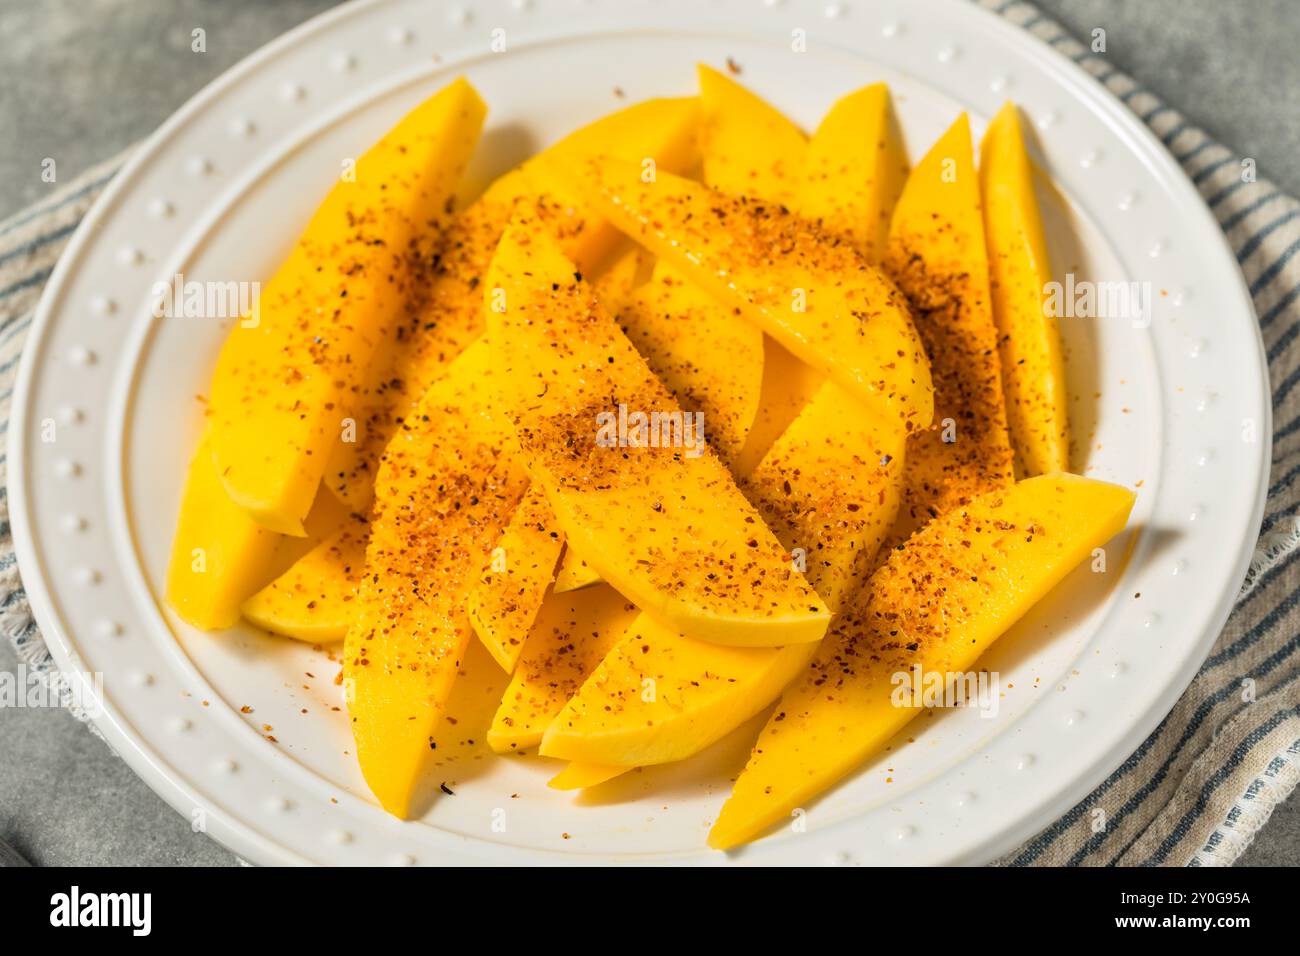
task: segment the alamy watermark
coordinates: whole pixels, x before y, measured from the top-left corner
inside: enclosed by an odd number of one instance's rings
[[[260,321],[260,281],[210,281],[187,280],[183,274],[177,273],[168,281],[155,282],[152,288],[152,313],[157,318],[238,319],[242,328],[256,328]]]
[[[14,672],[0,670],[0,708],[69,708],[89,719],[97,718],[103,712],[103,675],[99,672],[70,675],[56,670],[47,671],[30,668],[24,663],[20,663]]]
[[[620,403],[617,412],[603,411],[596,415],[597,432],[596,445],[607,448],[628,447],[683,448],[687,458],[698,458],[705,450],[704,412],[687,412],[679,410],[646,412],[629,410],[626,403]]]
[[[898,708],[939,709],[966,707],[978,707],[982,718],[992,718],[998,715],[1000,696],[1000,674],[995,671],[925,671],[919,663],[909,670],[895,672],[891,677],[891,704]]]
[[[1074,273],[1066,273],[1064,282],[1050,281],[1043,286],[1045,314],[1058,318],[1092,318],[1129,320],[1134,328],[1145,329],[1151,325],[1153,302],[1151,282],[1100,281],[1076,280]]]

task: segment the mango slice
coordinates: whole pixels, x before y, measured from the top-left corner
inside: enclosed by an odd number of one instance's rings
[[[268,529],[299,536],[326,466],[326,451],[348,426],[342,405],[353,387],[367,377],[376,348],[387,336],[410,288],[407,249],[442,217],[482,126],[486,108],[468,82],[460,78],[413,110],[356,162],[355,175],[337,183],[313,216],[290,255],[260,297],[257,314],[234,325],[217,362],[210,395],[210,439],[218,473],[232,500]]]
[[[345,528],[323,541],[273,581],[242,604],[241,613],[246,620],[273,633],[312,643],[326,643],[343,639],[356,617],[355,593],[364,569],[364,557],[369,528],[365,522],[354,517]]]
[[[260,525],[231,501],[222,484],[213,457],[209,440],[204,438],[188,471],[168,569],[165,600],[184,621],[203,630],[215,630],[232,626],[238,620],[240,603],[273,576],[280,536]]]
[[[564,539],[544,494],[538,487],[530,487],[514,513],[501,539],[493,550],[487,568],[470,594],[467,609],[475,633],[499,665],[508,673],[512,672],[550,584]]]
[[[884,256],[892,213],[907,178],[909,166],[887,84],[876,82],[837,100],[810,140],[803,175],[793,206],[801,215],[815,220],[830,234],[848,239],[868,261],[876,263]]]
[[[761,331],[735,316],[667,265],[658,263],[649,283],[633,291],[624,308],[615,315],[619,325],[655,374],[685,410],[702,413],[707,430],[704,436],[723,461],[731,465],[744,445],[759,404],[764,355]]]
[[[594,193],[610,220],[714,296],[778,340],[796,356],[835,379],[877,416],[892,418],[911,430],[926,427],[932,418],[932,391],[928,361],[912,323],[908,303],[890,280],[867,264],[847,245],[830,243],[814,226],[779,207],[727,197],[698,184],[661,172],[654,183],[643,183],[635,167],[613,160],[597,160],[587,165]]]
[[[559,790],[569,790],[584,789],[596,786],[625,773],[632,768],[593,764],[571,763],[548,781],[548,787]]]
[[[1044,289],[1053,278],[1033,183],[1033,168],[1028,155],[1016,106],[1008,101],[996,115],[982,140],[980,170],[985,231],[990,267],[993,314],[997,328],[1007,415],[1018,474],[1030,476],[1069,469],[1068,401],[1063,354],[1056,320],[1044,306]]]
[[[702,119],[700,141],[704,183],[719,192],[786,205],[793,205],[808,150],[806,137],[800,128],[763,99],[723,74],[704,65],[698,65]],[[823,377],[770,337],[765,334],[762,399],[746,443],[731,463],[737,475],[748,474],[815,392]]]
[[[602,584],[573,594],[548,594],[529,634],[486,737],[494,752],[505,753],[528,750],[540,744],[544,731],[623,634],[638,613],[634,605],[607,585]]]
[[[697,66],[701,108],[700,143],[705,183],[721,192],[787,205],[793,203],[808,144],[804,133],[782,114],[746,88],[708,66],[701,64]]]
[[[1131,491],[1115,485],[1062,473],[1027,479],[1011,487],[990,492],[929,522],[872,575],[865,602],[839,619],[805,675],[784,694],[709,835],[710,846],[725,850],[755,838],[859,766],[922,710],[918,707],[895,705],[893,676],[919,666],[925,672],[961,675],[973,668],[983,652],[1081,561],[1125,527],[1135,497]]]
[[[544,756],[582,763],[629,767],[673,762],[705,748],[771,703],[808,664],[818,645],[805,643],[776,647],[731,647],[684,637],[642,613],[546,729],[538,752]]]
[[[567,547],[561,559],[560,566],[556,573],[554,587],[555,593],[565,593],[594,585],[601,581],[600,574],[575,551]]]
[[[608,156],[636,164],[646,175],[658,170],[685,175],[698,164],[699,102],[695,97],[654,99],[620,110],[580,129],[525,163],[521,171],[532,195],[545,198],[538,208],[568,257],[589,274],[609,262],[621,241],[622,233],[601,217],[584,190],[574,186],[570,171],[595,156]]]
[[[699,424],[674,401],[612,319],[597,307],[589,289],[538,220],[519,215],[505,234],[489,272],[486,294],[492,349],[502,371],[503,404],[512,421],[533,480],[542,486],[567,539],[615,588],[668,627],[720,643],[756,646],[819,641],[830,617],[819,596],[790,567],[783,548],[739,491],[727,470],[707,446],[696,450],[688,432]]]
[[[744,467],[741,487],[782,543],[800,558],[810,581],[833,612],[839,608],[865,575],[896,514],[904,472],[905,434],[893,421],[869,416],[853,397],[778,346],[786,374],[806,376],[805,385],[814,387],[812,400],[791,409],[779,439],[765,441],[762,463]],[[805,660],[754,651],[752,664],[760,679],[729,688],[743,702],[719,705],[722,696],[698,682],[699,675],[719,671],[721,663],[710,658],[709,648],[677,637],[664,639],[669,647],[652,678],[640,664],[631,638],[627,643],[626,657],[606,659],[614,678],[598,688],[592,684],[582,690],[590,699],[584,714],[595,719],[574,721],[573,732],[600,735],[616,723],[631,741],[652,731],[662,739],[675,736],[673,749],[660,749],[672,759],[684,759],[721,737],[771,702],[770,689],[787,683]],[[628,702],[607,697],[607,690],[665,678],[683,690],[680,699],[670,699],[670,726],[648,731],[665,721],[666,706],[643,698]],[[591,786],[610,778],[612,765],[575,763],[550,785],[563,789]],[[876,206],[870,196],[851,190],[835,208],[865,216]],[[633,750],[616,734],[603,759],[628,759]],[[840,135],[834,124],[824,124],[818,135]],[[819,189],[832,189],[831,176],[818,181]],[[764,383],[764,395],[781,394]],[[697,707],[704,717],[695,723]]]
[[[378,473],[364,575],[357,593],[358,618],[345,637],[344,672],[358,761],[369,787],[386,811],[400,817],[408,816],[418,778],[472,633],[465,601],[492,549],[527,487],[528,477],[516,461],[509,423],[495,411],[498,372],[485,342],[463,352],[389,444]]]
[[[909,177],[894,212],[885,266],[911,301],[919,332],[932,363],[935,388],[934,425],[911,439],[906,493],[900,518],[901,536],[928,520],[984,492],[1009,485],[1014,479],[998,352],[998,333],[993,319],[978,178],[974,167],[968,118],[963,114],[928,152]]]
[[[539,753],[587,764],[625,766],[682,760],[718,740],[771,703],[782,689],[806,668],[816,649],[808,644],[780,648],[725,648],[666,631],[642,614],[548,729]],[[808,578],[834,612],[856,588],[894,520],[903,481],[905,438],[890,422],[868,417],[854,399],[836,384],[827,381],[742,487],[782,543],[805,564]],[[575,768],[571,780],[584,779]]]
[[[552,169],[594,155],[608,154],[638,162],[649,156],[663,169],[685,171],[697,162],[698,101],[694,97],[654,99],[638,103],[584,126],[501,178],[451,222],[432,261],[431,282],[420,293],[417,310],[405,315],[379,365],[381,371],[356,400],[355,431],[331,446],[325,473],[326,487],[360,511],[369,503],[377,461],[388,440],[450,361],[484,332],[482,285],[494,252],[520,198],[526,196],[540,208],[565,249],[585,269],[593,270],[622,237],[611,225],[602,222]]]
[[[892,422],[870,416],[851,395],[835,383],[827,381],[769,452],[754,473],[742,482],[742,489],[778,538],[805,567],[805,574],[832,612],[838,612],[862,581],[895,519],[904,482],[907,437]]]

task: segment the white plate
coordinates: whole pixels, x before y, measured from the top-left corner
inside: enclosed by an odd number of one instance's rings
[[[1226,617],[1246,567],[1262,507],[1270,414],[1262,349],[1244,283],[1215,223],[1172,159],[1137,120],[1074,65],[1004,21],[964,2],[880,0],[852,3],[671,0],[652,4],[547,0],[466,6],[395,0],[346,6],[313,21],[255,54],[202,92],[159,130],[88,215],[48,284],[22,365],[10,438],[11,511],[24,580],[46,640],[64,670],[102,672],[107,706],[97,725],[132,767],[174,806],[244,858],[263,863],[667,861],[971,863],[1004,852],[1070,807],[1139,745],[1191,679]],[[1039,128],[1041,155],[1064,199],[1043,195],[1057,269],[1085,279],[1149,281],[1158,293],[1149,330],[1122,320],[1065,320],[1080,460],[1086,473],[1140,488],[1132,532],[1109,547],[1107,574],[1082,569],[984,660],[1010,685],[993,720],[967,709],[919,719],[892,750],[807,809],[805,833],[790,828],[730,857],[704,849],[704,836],[759,725],[755,722],[688,764],[640,772],[589,800],[548,790],[549,761],[479,758],[455,743],[475,730],[469,716],[444,735],[455,757],[437,772],[453,789],[415,822],[396,822],[374,806],[356,770],[332,663],[309,648],[242,629],[206,636],[181,625],[157,604],[184,470],[202,421],[199,402],[225,328],[220,323],[150,317],[151,285],[178,272],[198,281],[265,278],[341,168],[406,109],[461,71],[468,74],[492,109],[475,174],[479,182],[571,128],[636,98],[693,92],[696,60],[720,64],[729,56],[744,69],[742,79],[810,129],[835,97],[872,80],[890,81],[914,158],[965,108],[979,131],[1005,97],[1015,97]],[[54,419],[57,441],[40,441],[45,420]],[[808,52],[792,51],[802,30]]]

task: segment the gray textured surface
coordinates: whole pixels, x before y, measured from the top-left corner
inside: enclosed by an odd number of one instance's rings
[[[0,154],[0,219],[56,188],[41,181],[41,161],[52,156],[62,182],[148,133],[207,82],[254,49],[332,3],[313,0],[0,0],[0,122],[6,148]],[[1300,194],[1300,121],[1300,68],[1293,53],[1300,42],[1300,4],[1290,0],[1224,3],[1219,0],[1039,0],[1039,6],[1084,38],[1097,26],[1107,30],[1107,56],[1217,138],[1258,162],[1261,174]],[[36,864],[233,864],[234,857],[205,837],[191,832],[188,821],[172,811],[96,738],[64,711],[0,709],[0,835]],[[1257,865],[1300,865],[1300,796],[1294,796],[1275,815],[1242,862]],[[190,51],[191,30],[206,29],[207,53]],[[13,670],[18,662],[8,645],[0,641],[0,669]]]

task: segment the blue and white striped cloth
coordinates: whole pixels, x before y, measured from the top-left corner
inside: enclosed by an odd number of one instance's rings
[[[1266,343],[1274,391],[1274,467],[1262,537],[1236,609],[1201,671],[1164,721],[1119,770],[1067,814],[1002,861],[1014,865],[1223,865],[1232,863],[1300,776],[1300,562],[1294,559],[1300,546],[1300,390],[1300,204],[1267,181],[1242,182],[1239,158],[1042,15],[1032,4],[1011,0],[975,0],[1033,33],[1092,73],[1154,130],[1183,166],[1224,229],[1250,285]],[[0,433],[6,431],[16,365],[39,293],[67,239],[122,161],[119,155],[26,212],[0,224]],[[27,604],[14,558],[7,514],[7,486],[0,486],[0,626],[30,666],[51,666]],[[1255,702],[1244,703],[1239,686],[1246,677],[1256,682]],[[1106,827],[1093,831],[1098,808],[1104,813]],[[0,485],[4,485],[5,456],[0,455]]]

